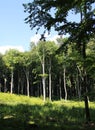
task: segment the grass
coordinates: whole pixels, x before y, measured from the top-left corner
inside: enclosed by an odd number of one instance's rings
[[[47,101],[44,103],[42,99],[38,98],[31,97],[31,98],[24,96],[6,93],[0,93],[0,129],[3,130],[34,130],[46,130],[50,129],[59,130],[95,130],[95,128],[94,124],[95,123],[90,123],[90,125],[86,125],[85,122],[84,102],[74,101],[63,101],[65,100],[59,101],[55,101],[51,102]],[[90,105],[90,109],[91,117],[93,122],[95,121],[95,104],[94,102],[90,102],[89,105]]]

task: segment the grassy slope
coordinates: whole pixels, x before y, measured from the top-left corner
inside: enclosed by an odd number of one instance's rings
[[[84,124],[85,119],[84,110],[84,104],[83,102],[75,101],[63,101],[65,100],[60,101],[48,102],[48,100],[45,104],[40,98],[36,98],[32,97],[31,98],[24,96],[13,95],[11,94],[0,93],[0,129],[5,130],[28,130],[32,129],[43,130],[52,129],[64,130],[85,130],[89,129],[91,130],[95,130],[94,124],[91,124],[91,126]],[[90,109],[92,120],[95,121],[95,103],[90,102]]]

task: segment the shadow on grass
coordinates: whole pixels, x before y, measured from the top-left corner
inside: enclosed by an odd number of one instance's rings
[[[84,120],[84,109],[79,107],[80,108],[74,108],[76,107],[69,108],[65,106],[61,105],[62,106],[55,106],[50,103],[47,103],[43,105],[29,105],[25,104],[11,105],[0,104],[0,129],[3,130],[46,130],[50,129],[55,130],[86,130],[89,128],[82,125]],[[90,130],[94,130],[95,128],[91,127]],[[94,110],[91,110],[93,114],[94,114]]]

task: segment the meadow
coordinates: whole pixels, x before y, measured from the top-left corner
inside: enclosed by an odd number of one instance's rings
[[[91,117],[92,120],[90,124],[86,124],[85,121],[85,117],[84,102],[82,101],[67,100],[69,101],[62,100],[60,101],[55,101],[49,102],[48,99],[45,103],[41,98],[22,96],[23,95],[18,95],[7,93],[0,93],[0,130],[50,130],[48,129],[57,130],[95,130],[95,124],[94,126],[95,118],[95,102],[89,102],[90,111]]]

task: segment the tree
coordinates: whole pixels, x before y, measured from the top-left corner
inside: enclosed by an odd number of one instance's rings
[[[0,54],[0,90],[1,92],[1,88],[3,84],[3,83],[2,80],[3,82],[4,72],[4,67],[3,56],[4,55]]]
[[[39,74],[42,78],[43,92],[43,98],[45,102],[46,96],[46,80],[47,74],[45,72],[45,62],[46,54],[46,50],[45,41],[39,41],[38,46],[36,48],[37,53],[42,67],[42,74]]]
[[[54,42],[50,41],[47,41],[45,42],[46,46],[46,56],[47,64],[47,68],[48,72],[47,72],[49,76],[49,98],[51,102],[52,96],[52,72],[53,60],[55,52],[58,48],[58,47]]]
[[[14,81],[14,72],[16,64],[18,64],[19,60],[18,58],[19,56],[19,51],[14,49],[10,49],[10,50],[6,52],[6,53],[3,57],[4,62],[7,67],[10,71],[11,75],[11,84],[10,89],[11,95],[13,93],[14,83],[13,79]]]
[[[36,27],[37,27],[37,31],[38,30],[43,27],[47,30],[49,30],[50,32],[51,27],[54,27],[56,31],[57,31],[61,34],[65,33],[73,34],[73,38],[75,33],[76,35],[76,30],[77,32],[77,36],[82,32],[83,34],[85,30],[90,32],[88,33],[90,34],[94,33],[95,29],[94,31],[95,20],[94,17],[95,13],[95,9],[91,9],[92,6],[95,2],[94,0],[88,1],[90,0],[84,1],[86,0],[77,1],[79,0],[72,0],[72,3],[69,2],[69,0],[65,1],[61,0],[49,0],[51,1],[43,0],[37,0],[27,4],[23,4],[25,9],[25,12],[28,12],[29,14],[27,18],[25,19],[26,23],[29,23],[31,28],[32,29]],[[72,22],[73,21],[68,21],[68,17],[69,11],[72,11],[73,9],[73,12],[78,13],[80,12],[82,20],[80,23]],[[87,7],[87,11],[86,18],[87,18],[85,21],[84,13],[86,10]],[[52,14],[51,12],[52,10]]]
[[[22,64],[22,67],[25,74],[26,80],[27,84],[26,82],[27,90],[27,96],[31,95],[30,94],[30,81],[29,83],[30,70],[32,62],[32,57],[31,52],[25,52],[21,54],[20,60],[20,64]]]
[[[52,1],[44,0],[34,0],[33,2],[26,4],[24,4],[25,12],[29,12],[29,16],[25,19],[26,23],[29,23],[31,28],[32,29],[36,27],[38,31],[41,27],[44,27],[46,32],[46,30],[50,31],[52,26],[53,27],[54,27],[56,31],[58,31],[59,34],[64,34],[69,33],[70,36],[68,40],[70,41],[68,43],[72,41],[74,42],[75,41],[78,45],[82,47],[82,55],[84,60],[85,61],[86,57],[86,53],[85,48],[86,50],[86,44],[89,39],[95,34],[95,9],[92,8],[92,5],[95,4],[95,2],[94,0],[88,1],[90,0],[85,1],[85,0],[78,1],[80,0],[72,0],[72,2],[69,2],[69,0],[65,1],[66,0],[50,0]],[[70,11],[72,11],[76,13],[80,13],[80,21],[78,24],[76,21],[72,22],[73,21],[68,21],[68,17],[67,17]],[[87,121],[90,121],[90,117],[88,105],[87,96],[85,96],[85,103],[86,117]],[[83,83],[86,93],[87,87],[86,78],[85,63],[84,61],[84,65],[83,64],[84,70],[84,79]],[[53,13],[50,12],[52,11]]]

